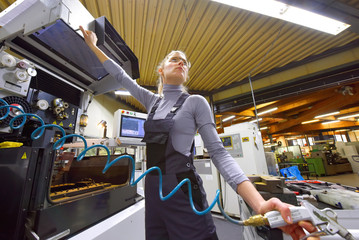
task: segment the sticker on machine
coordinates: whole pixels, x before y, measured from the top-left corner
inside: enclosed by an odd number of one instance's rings
[[[249,142],[249,137],[242,137],[242,142]]]

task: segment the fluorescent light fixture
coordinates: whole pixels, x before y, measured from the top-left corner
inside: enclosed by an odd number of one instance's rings
[[[266,143],[268,144],[264,144],[264,146],[269,147],[273,146],[277,146],[277,144],[275,143]]]
[[[258,113],[258,115],[262,115],[270,112],[276,111],[278,108],[276,107],[262,112],[260,113]]]
[[[313,118],[321,118],[334,115],[340,114],[340,112],[338,111],[336,112],[334,112],[326,114],[316,116]]]
[[[359,114],[353,114],[355,115],[350,115],[337,118],[338,119],[345,119],[355,117],[359,117]]]
[[[336,132],[349,131],[351,130],[349,129],[339,129],[337,130],[334,131]]]
[[[322,122],[322,124],[328,124],[340,122],[340,120],[333,120],[335,121]]]
[[[344,30],[350,26],[350,25],[315,13],[299,8],[280,2],[273,0],[211,0],[213,1],[225,4],[247,10],[287,21],[331,34],[336,35]]]
[[[122,90],[116,90],[115,93],[116,95],[131,96],[131,95],[128,91]]]
[[[222,122],[225,122],[230,120],[236,117],[234,116],[236,115],[231,115],[233,116],[230,116],[226,118],[223,119]]]
[[[316,120],[305,121],[300,124],[307,124],[317,122],[320,120],[318,119],[314,119]]]
[[[257,122],[257,119],[250,121],[248,122],[251,123]],[[259,118],[258,121],[260,121],[263,119],[261,118]]]
[[[264,127],[260,128],[260,130],[265,130],[269,128],[267,127]]]

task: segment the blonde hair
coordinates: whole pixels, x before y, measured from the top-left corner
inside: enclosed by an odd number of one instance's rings
[[[159,69],[163,69],[164,67],[165,62],[175,53],[179,53],[183,55],[187,58],[186,54],[182,51],[178,50],[173,50],[168,54],[166,56],[160,63],[157,67],[157,73],[159,76],[158,80],[157,81],[158,94],[161,96],[163,95],[163,81],[162,77],[159,73]],[[187,92],[187,88],[184,86],[182,86],[182,90],[183,92]],[[191,65],[190,62],[186,61],[188,62],[188,69],[189,69]],[[185,80],[186,82],[189,78],[188,74],[187,76],[187,79]]]

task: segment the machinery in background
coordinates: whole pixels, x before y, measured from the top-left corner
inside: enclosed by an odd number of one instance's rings
[[[200,175],[203,181],[203,186],[206,192],[207,198],[207,200],[209,204],[215,199],[216,193],[218,189],[222,192],[221,186],[220,183],[220,177],[219,173],[217,169],[214,165],[211,159],[207,158],[203,158],[205,159],[195,159],[194,161],[194,165],[198,174]],[[212,212],[220,213],[220,210],[217,205],[214,205],[213,209],[212,207]],[[221,198],[223,198],[222,195]]]
[[[224,133],[219,135],[224,146],[241,168],[247,176],[254,175],[268,175],[268,168],[263,146],[261,135],[256,124],[254,123],[243,123],[224,128]],[[238,203],[232,200],[237,198],[237,193],[227,184],[221,176],[221,190],[223,198],[223,209],[230,214],[237,217],[240,211]]]
[[[357,142],[336,142],[336,145],[337,151],[343,158],[347,158],[351,165],[353,172],[359,174],[359,143]]]
[[[286,184],[287,188],[293,191],[297,192],[301,195],[310,195],[314,196],[317,200],[330,206],[337,209],[355,210],[359,210],[359,187],[354,187],[316,180],[309,180],[307,181],[287,181]]]
[[[333,175],[348,172],[353,172],[352,165],[348,160],[348,158],[344,158],[337,150],[335,144],[326,144],[324,145],[314,145],[312,150],[310,154],[310,158],[306,158],[306,162],[315,164],[315,169],[318,175]],[[310,168],[313,166],[309,166]]]
[[[247,176],[254,175],[268,175],[269,173],[260,132],[255,123],[244,123],[233,125],[224,129],[224,134],[220,134],[219,136],[225,148],[239,165]],[[194,162],[196,168],[203,180],[204,187],[207,194],[207,200],[211,202],[217,189],[220,189],[222,196],[221,195],[223,208],[229,215],[239,217],[240,211],[238,201],[232,200],[237,198],[237,194],[224,180],[219,174],[218,171],[209,159],[196,159]],[[197,151],[200,147],[199,138],[197,138],[197,142],[195,144]],[[216,206],[213,210],[215,212],[219,212],[219,210]],[[270,167],[275,169],[275,165]]]
[[[260,175],[268,175],[268,168],[266,160],[260,131],[255,123],[240,123],[242,124],[237,124],[224,128],[224,134],[219,135],[221,139],[224,146],[231,155],[240,166],[246,175],[253,175],[251,174]]]
[[[79,1],[67,0],[30,0],[16,2],[0,15],[1,64],[0,69],[0,98],[5,101],[0,102],[0,117],[4,117],[0,123],[0,178],[2,184],[0,191],[5,198],[0,198],[0,239],[57,239],[70,237],[137,203],[142,197],[137,194],[136,187],[129,186],[130,164],[126,161],[116,163],[106,173],[101,174],[108,157],[89,154],[80,162],[76,161],[76,151],[53,150],[53,144],[64,135],[58,127],[62,127],[67,135],[79,132],[79,120],[91,96],[120,88],[85,43],[78,29],[79,24],[99,35],[99,47],[124,68],[131,77],[136,79],[139,75],[137,58],[111,25],[104,17],[94,19],[84,6]],[[53,124],[54,127],[47,127],[38,139],[31,139],[32,132],[44,124],[35,115],[41,118],[45,124]],[[16,119],[12,125],[20,129],[12,129],[8,126],[11,120],[22,112],[33,115],[26,117],[26,122],[22,126],[23,118]],[[66,139],[67,144],[73,144],[77,140],[72,137]],[[14,53],[26,59],[14,57]]]

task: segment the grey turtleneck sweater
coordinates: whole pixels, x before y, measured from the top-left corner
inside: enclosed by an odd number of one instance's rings
[[[201,136],[205,146],[214,164],[224,178],[236,192],[238,184],[248,179],[239,166],[225,149],[217,133],[210,108],[209,104],[203,96],[197,95],[190,95],[177,113],[174,118],[173,134],[171,134],[173,146],[175,150],[189,157],[191,148],[197,129]],[[118,64],[111,60],[106,60],[104,64],[105,69],[126,89],[146,108],[147,112],[149,112],[159,96],[138,85],[134,80],[130,78],[122,68]],[[182,86],[165,84],[163,90],[163,97],[158,108],[155,113],[154,119],[163,119],[174,105],[182,92]]]

